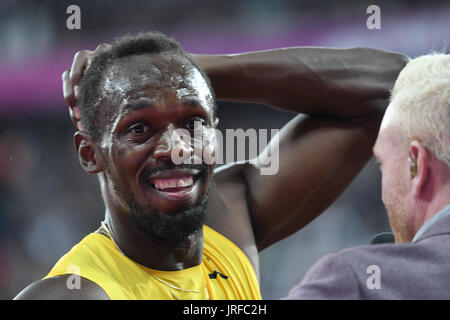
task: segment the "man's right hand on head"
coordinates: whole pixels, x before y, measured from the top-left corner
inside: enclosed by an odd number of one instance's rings
[[[74,56],[73,62],[70,69],[64,71],[62,75],[63,93],[64,98],[69,108],[70,117],[75,126],[80,130],[83,130],[80,121],[79,123],[80,118],[79,109],[78,111],[77,103],[79,84],[85,72],[89,67],[93,60],[98,54],[107,50],[112,46],[108,44],[102,43],[93,51],[85,50],[78,51]]]

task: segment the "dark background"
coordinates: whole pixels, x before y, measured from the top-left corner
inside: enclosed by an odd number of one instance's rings
[[[321,46],[342,47],[363,46],[401,52],[413,57],[428,53],[433,50],[446,51],[450,27],[450,3],[446,1],[343,1],[233,0],[223,1],[189,0],[115,1],[19,1],[3,0],[0,4],[0,299],[10,299],[30,283],[44,277],[56,261],[86,234],[96,229],[105,212],[96,178],[83,172],[78,164],[73,143],[74,128],[71,123],[62,96],[61,73],[70,66],[74,53],[81,49],[94,49],[100,42],[109,42],[126,33],[157,30],[174,37],[191,53],[230,53],[290,46]],[[294,235],[263,251],[261,257],[261,290],[264,299],[277,299],[285,295],[292,286],[299,281],[316,260],[325,254],[356,245],[367,244],[375,233],[389,230],[386,213],[380,198],[380,173],[372,160],[338,201],[308,226]],[[219,103],[220,128],[281,128],[293,115],[259,105]],[[81,30],[68,30],[66,26],[66,7],[75,3],[81,7]],[[366,27],[367,7],[375,3],[381,8],[381,30],[370,30]]]

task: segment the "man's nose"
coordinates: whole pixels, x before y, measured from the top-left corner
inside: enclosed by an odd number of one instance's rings
[[[170,161],[174,162],[174,157],[178,159],[183,158],[188,155],[187,154],[191,152],[190,141],[190,136],[187,136],[185,132],[181,129],[178,129],[171,125],[164,130],[157,142],[154,153],[154,156],[156,160]]]

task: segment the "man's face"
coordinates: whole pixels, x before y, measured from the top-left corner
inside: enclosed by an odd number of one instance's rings
[[[181,239],[200,229],[204,222],[208,189],[214,166],[203,163],[194,164],[194,158],[199,157],[185,135],[202,133],[204,145],[213,138],[209,129],[213,127],[213,98],[204,78],[186,59],[170,56],[144,54],[121,59],[106,71],[101,90],[103,98],[99,106],[99,128],[104,128],[99,145],[107,167],[104,174],[106,188],[113,201],[124,213],[129,215],[141,230],[149,235],[164,239]],[[185,159],[191,159],[190,164],[175,166],[172,160],[174,147],[179,149]]]
[[[396,242],[410,242],[414,234],[413,223],[413,211],[411,207],[410,176],[408,164],[408,155],[407,142],[396,121],[394,111],[391,107],[389,107],[383,120],[374,149],[374,154],[380,164],[380,168],[382,175],[382,199],[387,211],[390,225],[395,237]]]

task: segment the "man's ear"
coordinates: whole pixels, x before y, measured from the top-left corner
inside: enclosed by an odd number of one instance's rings
[[[98,150],[97,145],[93,138],[87,133],[82,131],[77,131],[74,136],[75,145],[81,167],[83,168],[83,170],[89,173],[97,173],[103,171],[103,160]]]
[[[413,194],[417,197],[421,195],[429,177],[429,173],[430,157],[428,150],[417,140],[413,140],[410,144],[409,149],[409,163],[412,181]]]

